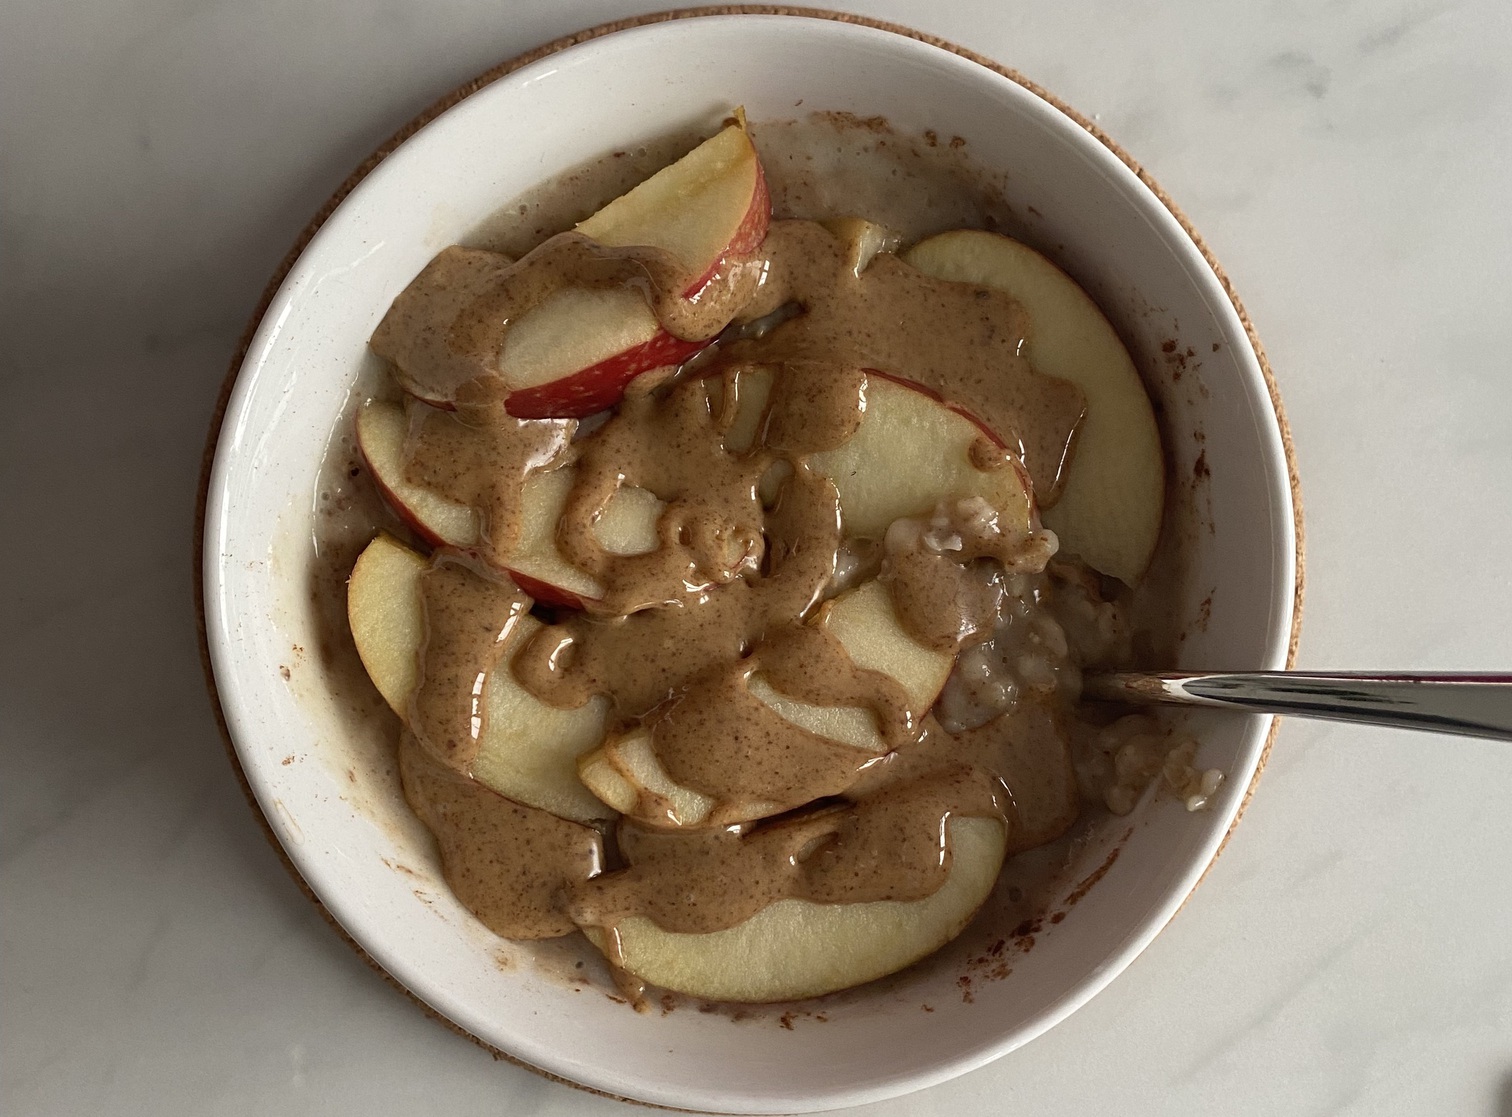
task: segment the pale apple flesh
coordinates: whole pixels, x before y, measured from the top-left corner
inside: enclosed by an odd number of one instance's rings
[[[564,379],[588,369],[600,368],[614,357],[650,343],[661,331],[661,325],[639,291],[632,288],[595,289],[568,287],[553,292],[510,325],[497,366],[512,394]],[[518,413],[520,404],[517,399],[510,413]]]
[[[470,774],[481,784],[510,799],[575,822],[593,822],[613,817],[614,813],[577,778],[577,757],[595,748],[603,738],[608,715],[608,700],[596,697],[577,709],[558,709],[538,700],[515,681],[508,662],[540,629],[541,624],[527,615],[519,618],[507,637],[498,662],[485,679],[483,730]],[[420,654],[425,632],[422,580],[428,564],[425,558],[387,536],[378,536],[357,560],[348,587],[348,618],[359,655],[378,692],[402,719],[407,719],[410,699],[418,683]]]
[[[684,297],[696,295],[728,255],[749,252],[762,243],[770,215],[770,203],[758,154],[743,126],[732,124],[578,224],[577,231],[610,247],[651,246],[667,252],[691,278]]]
[[[608,927],[584,927],[587,937],[621,969],[646,982],[666,989],[708,999],[758,1003],[809,998],[868,982],[903,969],[959,935],[991,893],[1005,858],[1006,830],[998,819],[953,816],[947,823],[953,858],[945,883],[928,898],[914,901],[878,901],[848,904],[821,904],[790,898],[772,903],[748,919],[726,930],[699,934],[667,932],[645,917],[631,917]]]
[[[372,478],[386,502],[405,523],[430,544],[469,548],[477,543],[479,523],[477,512],[469,506],[449,499],[422,485],[412,483],[404,475],[404,447],[408,426],[404,408],[394,403],[371,401],[358,410],[355,424],[357,445]]]
[[[508,559],[509,570],[523,588],[535,587],[542,591],[533,595],[552,604],[581,607],[603,596],[604,585],[572,564],[558,546],[557,531],[577,476],[570,466],[528,476],[521,492],[524,512],[520,541]],[[649,553],[661,546],[657,525],[666,505],[646,489],[622,485],[611,497],[591,527],[596,541],[608,554],[628,556]]]
[[[855,748],[864,753],[879,756],[888,752],[888,746],[878,730],[873,712],[859,706],[827,706],[803,701],[777,691],[763,675],[757,673],[748,681],[749,692],[785,721],[819,737]]]
[[[810,455],[809,468],[831,479],[839,490],[843,525],[846,535],[880,539],[896,519],[928,515],[939,503],[981,497],[998,512],[1001,524],[1027,532],[1031,524],[1032,500],[1019,470],[1009,460],[994,468],[983,469],[972,463],[972,445],[990,436],[982,426],[920,388],[869,371],[865,387],[866,412],[856,432],[836,449]]]
[[[902,684],[908,694],[911,708],[920,716],[933,705],[953,667],[954,655],[923,646],[909,634],[899,619],[885,583],[869,580],[829,602],[818,616],[818,625],[838,640],[855,666],[888,675]]]
[[[557,528],[568,502],[575,479],[571,466],[556,470],[533,474],[526,478],[521,492],[522,512],[520,537],[506,564],[521,585],[548,589],[545,601],[572,606],[603,596],[604,587],[597,579],[573,565],[557,546]]]
[[[775,370],[767,365],[742,369],[731,379],[716,374],[707,378],[710,409],[722,434],[722,441],[726,452],[738,455],[748,454],[760,444],[769,402],[776,378]]]
[[[651,735],[646,729],[636,729],[627,734],[614,737],[603,746],[581,757],[578,766],[580,780],[598,797],[621,813],[632,815],[663,826],[697,827],[708,819],[716,804],[713,798],[678,784],[667,774],[655,752]]]
[[[860,217],[849,216],[825,221],[820,223],[839,240],[844,248],[846,267],[858,278],[878,253],[895,253],[901,242],[901,236],[895,230]]]
[[[713,338],[679,339],[663,327],[639,290],[568,288],[556,292],[511,325],[498,364],[509,392],[505,410],[519,418],[574,417],[595,413],[619,403],[628,384],[640,375],[682,364],[710,343]],[[646,246],[664,250],[691,279],[682,297],[696,297],[727,257],[753,251],[765,238],[770,216],[770,203],[759,159],[742,127],[727,128],[579,224],[576,231],[608,247]]]
[[[1054,506],[1042,511],[1044,523],[1058,534],[1062,553],[1076,555],[1093,568],[1135,585],[1149,564],[1160,532],[1164,498],[1164,461],[1152,404],[1130,356],[1107,318],[1078,284],[1041,254],[1006,236],[975,230],[956,230],[927,239],[904,253],[904,260],[930,276],[1005,290],[1026,309],[1034,326],[1024,354],[1037,372],[1074,382],[1086,396],[1087,413],[1080,430],[1062,495]]]
[[[402,718],[406,717],[410,697],[419,683],[419,653],[426,631],[420,584],[427,566],[426,558],[387,535],[379,535],[365,548],[354,566],[347,588],[347,617],[356,648],[366,672],[389,707]]]
[[[673,829],[731,825],[767,818],[800,805],[747,798],[725,801],[677,783],[664,768],[655,748],[654,736],[643,727],[610,736],[602,746],[578,758],[579,779],[592,793],[617,812],[656,827]]]
[[[506,646],[500,666],[490,673],[484,692],[485,727],[480,749],[472,764],[471,774],[478,782],[511,799],[573,821],[587,823],[613,818],[613,813],[577,779],[577,757],[595,748],[604,737],[609,715],[608,699],[592,697],[583,707],[563,709],[539,701],[517,681],[507,663],[543,627],[539,621],[527,616],[520,618],[515,635]]]
[[[357,444],[382,495],[402,520],[428,542],[466,550],[479,544],[479,522],[475,510],[405,479],[403,451],[407,422],[403,409],[398,405],[374,400],[357,412]],[[557,546],[557,526],[565,510],[576,475],[570,465],[556,469],[535,473],[526,478],[521,489],[521,534],[501,564],[530,596],[554,605],[578,607],[603,595],[604,588],[595,578],[573,565]],[[614,493],[592,526],[596,541],[611,555],[637,555],[656,550],[661,545],[656,526],[666,506],[647,490],[625,485]]]

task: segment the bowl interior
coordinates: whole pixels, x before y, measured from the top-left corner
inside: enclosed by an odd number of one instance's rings
[[[334,425],[367,362],[364,343],[389,302],[437,250],[468,235],[505,202],[548,178],[612,151],[690,128],[711,128],[737,103],[757,122],[825,109],[886,118],[898,134],[960,137],[975,163],[999,173],[1022,237],[1045,251],[1089,288],[1124,336],[1161,406],[1187,557],[1179,590],[1184,663],[1229,667],[1284,667],[1295,577],[1292,509],[1277,422],[1254,351],[1221,285],[1173,216],[1117,157],[1059,110],[1002,75],[941,49],[869,27],[806,18],[738,16],[677,20],[594,39],[509,74],[432,122],[371,173],[331,216],[289,274],[254,338],[226,414],[208,496],[205,549],[206,619],[216,680],[238,755],[271,826],[318,897],[368,953],[420,998],[473,1034],[521,1060],[600,1090],[672,1106],[774,1113],[858,1104],[942,1080],[981,1064],[1042,1032],[1109,981],[1163,927],[1212,858],[1259,763],[1268,720],[1227,717],[1198,722],[1201,765],[1221,767],[1229,778],[1212,811],[1189,815],[1169,801],[1150,802],[1083,848],[1066,889],[1105,866],[1098,884],[1013,964],[1007,980],[978,980],[965,996],[959,980],[979,939],[883,984],[816,1004],[784,1021],[760,1010],[743,1019],[688,1010],[640,1015],[551,971],[550,955],[494,940],[449,896],[428,838],[399,798],[386,734],[355,710],[319,652],[318,621],[306,590],[321,461]]]

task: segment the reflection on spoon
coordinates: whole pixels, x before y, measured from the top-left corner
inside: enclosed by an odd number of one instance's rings
[[[1243,673],[1165,672],[1089,674],[1084,681],[1083,697],[1100,700],[1219,707],[1248,711],[1381,725],[1512,741],[1512,674],[1247,672]]]

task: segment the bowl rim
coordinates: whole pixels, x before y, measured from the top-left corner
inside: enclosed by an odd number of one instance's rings
[[[1227,275],[1189,219],[1140,164],[1093,121],[1026,76],[968,48],[900,24],[836,10],[779,5],[719,5],[661,11],[603,23],[557,38],[498,64],[452,89],[412,118],[359,163],[309,220],[274,270],[242,332],[219,389],[202,454],[194,518],[194,600],[201,665],[223,747],[253,815],[290,877],[322,917],[364,962],[435,1021],[495,1056],[556,1082],[608,1098],[661,1109],[676,1108],[602,1090],[559,1075],[494,1046],[430,1006],[371,955],[334,916],[311,887],[283,845],[257,799],[234,742],[215,677],[207,617],[206,528],[219,443],[226,414],[255,337],[283,283],[313,239],[352,191],[401,145],[436,118],[488,86],[522,68],[577,45],[632,29],[682,20],[734,16],[808,19],[848,24],[897,35],[945,51],[995,72],[1065,115],[1126,166],[1169,212],[1213,273],[1241,323],[1269,395],[1283,452],[1292,510],[1293,576],[1291,619],[1285,660],[1287,669],[1295,665],[1302,618],[1305,581],[1303,504],[1291,430],[1273,372],[1255,327]],[[1226,846],[1254,794],[1279,729],[1279,719],[1272,720],[1254,774],[1245,789],[1236,814],[1212,856],[1175,910],[1183,908]]]

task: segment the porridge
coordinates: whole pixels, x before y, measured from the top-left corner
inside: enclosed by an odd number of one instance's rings
[[[884,204],[853,217],[799,190],[772,191],[764,164],[793,158],[778,139],[759,148],[740,119],[577,224],[519,253],[456,246],[442,251],[397,298],[372,337],[398,391],[381,391],[357,413],[357,442],[372,479],[417,545],[380,533],[355,563],[347,600],[352,635],[372,681],[403,722],[398,752],[405,796],[438,841],[447,883],[483,924],[508,939],[544,939],[583,931],[623,979],[724,1001],[783,1001],[855,986],[911,964],[957,935],[989,895],[1007,859],[1065,835],[1089,794],[1124,812],[1160,772],[1194,809],[1217,789],[1148,717],[1109,721],[1078,708],[1081,672],[1134,661],[1128,602],[1155,548],[1162,518],[1163,458],[1151,408],[1129,357],[1096,306],[1056,267],[1021,243],[982,228],[900,229]]]

